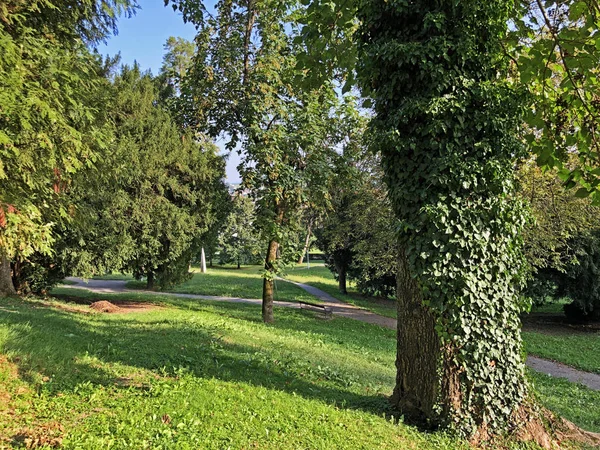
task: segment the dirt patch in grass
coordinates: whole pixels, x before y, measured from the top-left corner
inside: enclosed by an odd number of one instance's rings
[[[58,448],[61,446],[63,438],[64,428],[59,422],[49,422],[33,429],[31,428],[24,428],[14,435],[12,439],[12,444],[29,449],[44,447],[45,448]]]
[[[116,313],[120,312],[120,307],[115,305],[108,301],[98,301],[91,304],[90,303],[90,308],[94,310],[99,312],[110,313]]]
[[[151,310],[160,309],[161,307],[155,304],[143,303],[119,302],[117,304],[104,300],[100,301],[97,301],[91,304],[90,303],[90,308],[96,311],[104,313],[122,313],[143,312]]]
[[[94,312],[109,313],[121,313],[144,312],[152,310],[162,309],[163,307],[157,304],[140,302],[130,302],[118,299],[104,300],[100,300],[96,298],[89,298],[64,295],[56,296],[56,298],[66,302],[89,306],[91,311],[74,307],[70,307],[68,304],[52,304],[49,306],[57,307],[71,312],[86,313]]]

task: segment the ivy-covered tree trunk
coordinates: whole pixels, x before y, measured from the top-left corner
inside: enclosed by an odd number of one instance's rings
[[[5,254],[0,252],[0,297],[3,297],[16,294],[11,275],[11,270],[10,263],[8,259]]]
[[[267,253],[265,261],[265,269],[267,273],[263,280],[262,316],[264,323],[272,323],[274,320],[273,310],[274,294],[274,278],[276,274],[275,267],[277,256],[278,242],[273,239],[269,241]]]
[[[474,0],[433,2],[421,0],[406,3],[375,0],[360,3],[359,15],[362,21],[358,74],[365,93],[374,100],[375,115],[371,127],[377,137],[372,143],[381,154],[389,196],[400,223],[400,243],[405,252],[399,277],[397,385],[392,400],[407,417],[452,428],[465,437],[483,439],[507,428],[527,395],[521,348],[519,315],[523,307],[519,294],[523,262],[520,233],[526,219],[525,209],[515,195],[514,169],[517,158],[524,153],[516,136],[522,110],[520,97],[506,80],[505,58],[501,47],[513,3],[507,0],[478,1]]]

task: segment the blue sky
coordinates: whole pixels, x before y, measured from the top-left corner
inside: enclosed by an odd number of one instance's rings
[[[115,55],[120,52],[122,63],[131,65],[136,60],[143,70],[150,70],[154,75],[158,74],[162,61],[164,50],[163,46],[169,36],[174,36],[192,40],[195,35],[195,29],[193,25],[184,23],[180,13],[174,12],[172,8],[163,6],[163,0],[146,0],[141,2],[141,7],[133,18],[121,18],[118,25],[119,31],[118,35],[112,37],[104,44],[98,45],[98,51],[103,54]],[[235,183],[240,182],[236,167],[239,162],[239,156],[234,153],[229,156],[226,169],[227,181]]]

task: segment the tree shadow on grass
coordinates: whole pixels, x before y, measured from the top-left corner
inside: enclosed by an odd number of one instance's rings
[[[220,326],[211,327],[194,321],[194,316],[190,315],[186,320],[162,319],[155,313],[140,320],[127,316],[84,316],[17,300],[12,312],[0,311],[0,321],[8,326],[11,331],[3,349],[4,352],[27,356],[15,361],[19,366],[20,374],[26,381],[33,382],[32,373],[39,373],[52,379],[44,388],[51,393],[70,392],[83,382],[120,387],[119,376],[101,367],[97,362],[119,363],[127,366],[165,374],[175,374],[183,366],[196,377],[218,379],[229,382],[240,382],[299,395],[349,409],[359,409],[378,414],[389,411],[387,400],[383,395],[366,395],[354,392],[344,384],[353,384],[335,371],[312,367],[302,356],[290,353],[281,361],[279,355],[257,347],[228,342],[221,334]],[[222,318],[225,324],[229,318],[256,321],[257,308],[251,305],[219,305],[219,314],[228,313]],[[279,327],[293,329],[293,320],[281,319]],[[343,339],[343,333],[336,329],[335,339]],[[314,327],[325,331],[326,324],[319,324]]]

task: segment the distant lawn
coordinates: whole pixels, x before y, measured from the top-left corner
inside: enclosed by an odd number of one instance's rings
[[[245,266],[240,269],[233,267],[216,267],[210,268],[204,274],[195,269],[192,279],[167,291],[169,292],[243,298],[256,299],[262,299],[263,279],[260,272],[262,266]],[[296,286],[281,280],[275,280],[275,300],[296,302],[303,300],[313,302],[319,302],[317,298]],[[127,284],[127,288],[140,289],[145,289],[146,283],[142,281],[132,281]]]
[[[92,279],[99,280],[114,280],[125,281],[134,280],[133,276],[130,274],[112,273],[110,274],[106,274],[92,277],[94,278]]]
[[[310,263],[310,269],[306,269],[306,264],[290,269],[284,277],[290,280],[304,283],[318,288],[340,300],[366,309],[383,316],[396,318],[396,302],[392,300],[367,297],[358,293],[352,283],[348,283],[348,294],[346,295],[340,293],[338,289],[338,284],[330,270],[322,263]]]
[[[522,334],[527,352],[540,357],[557,361],[590,372],[600,373],[600,333],[584,333],[571,334],[563,333],[555,335],[537,332],[524,331]]]
[[[542,313],[565,314],[563,309],[564,305],[572,302],[571,298],[565,297],[566,298],[555,299],[550,302],[538,306],[534,305],[531,310],[532,313]]]

